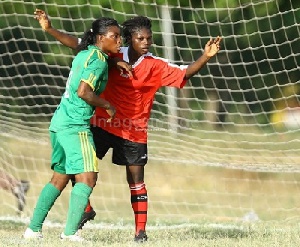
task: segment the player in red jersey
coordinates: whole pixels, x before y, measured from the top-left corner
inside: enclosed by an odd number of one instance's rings
[[[151,20],[146,17],[140,16],[136,16],[126,21],[122,24],[124,41],[127,46],[122,48],[118,56],[131,65],[133,69],[133,78],[126,74],[122,74],[114,68],[110,68],[108,82],[105,90],[101,96],[109,100],[116,108],[117,112],[113,121],[109,123],[106,122],[107,114],[100,109],[96,109],[96,113],[91,121],[93,135],[96,148],[97,158],[102,159],[110,148],[113,148],[112,163],[119,165],[124,165],[126,168],[126,173],[130,191],[132,208],[135,215],[135,241],[142,242],[147,240],[146,229],[148,202],[148,197],[146,187],[144,181],[144,167],[148,161],[147,150],[147,130],[150,113],[156,91],[161,87],[168,86],[182,88],[191,77],[198,73],[200,69],[204,67],[211,57],[215,56],[220,48],[221,37],[211,39],[206,43],[203,55],[194,62],[187,66],[178,66],[167,62],[167,60],[154,56],[149,52],[152,42]],[[52,27],[50,21],[44,11],[40,10],[35,10],[36,17],[43,29],[66,46],[76,49],[79,42],[77,38],[57,30]]]

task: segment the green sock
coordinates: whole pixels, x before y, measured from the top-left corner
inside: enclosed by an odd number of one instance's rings
[[[78,229],[78,226],[80,222],[81,218],[84,213],[89,197],[92,192],[93,188],[90,187],[84,183],[76,183],[71,192],[69,207],[66,226],[64,232],[65,235],[72,235],[76,233]]]
[[[54,203],[61,193],[53,184],[49,183],[45,185],[40,194],[29,225],[29,228],[35,232],[40,231],[42,230],[42,226],[46,217],[48,214]]]

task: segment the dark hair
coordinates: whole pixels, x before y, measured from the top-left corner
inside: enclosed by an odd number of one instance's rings
[[[127,46],[128,45],[133,33],[135,33],[139,31],[144,28],[149,29],[151,32],[151,21],[149,18],[142,16],[137,16],[125,21],[122,25],[123,31],[123,36],[124,42]]]
[[[112,26],[116,26],[119,27],[119,25],[117,21],[115,19],[106,17],[102,17],[100,18],[95,20],[92,24],[92,28],[86,31],[84,34],[80,43],[77,47],[77,52],[79,52],[87,49],[88,45],[91,45],[96,43],[96,36],[97,34],[102,35],[106,34],[108,30],[108,28]]]

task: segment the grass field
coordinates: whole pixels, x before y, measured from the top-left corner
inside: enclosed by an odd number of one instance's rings
[[[27,225],[8,221],[1,221],[0,228],[0,240],[1,246],[9,246],[13,247],[18,246],[52,247],[61,246],[87,246],[85,247],[94,246],[129,246],[174,247],[206,247],[264,247],[298,247],[300,242],[300,228],[285,225],[263,224],[259,223],[254,225],[213,225],[205,224],[193,227],[189,227],[154,229],[148,230],[148,242],[141,244],[134,243],[132,239],[132,231],[127,229],[83,229],[81,235],[87,240],[83,243],[72,243],[67,241],[63,241],[58,238],[63,228],[57,227],[44,227],[44,239],[40,240],[24,240],[21,236]]]
[[[149,217],[147,229],[149,240],[144,246],[232,246],[263,246],[294,247],[299,246],[300,240],[300,228],[298,223],[300,219],[300,199],[299,195],[300,183],[300,172],[271,172],[249,171],[242,169],[230,169],[226,167],[203,166],[199,164],[193,164],[175,163],[150,159],[145,172],[146,183],[149,194]],[[81,233],[88,241],[84,246],[136,246],[133,242],[133,218],[128,189],[126,182],[124,167],[112,166],[109,154],[103,161],[99,162],[100,168],[99,180],[91,198],[93,205],[97,212],[97,218]],[[30,180],[32,185],[27,197],[27,205],[24,212],[26,219],[30,217],[38,195],[42,187],[50,178],[49,159],[50,153],[49,144],[18,139],[5,135],[2,139],[0,159],[2,167],[18,177]],[[56,222],[60,225],[52,225],[46,224],[44,228],[44,239],[40,241],[32,241],[28,242],[21,238],[28,222],[7,220],[2,216],[15,215],[15,199],[10,192],[0,190],[0,223],[0,246],[83,246],[59,241],[58,237],[62,230],[65,219],[70,189],[70,185],[58,200],[49,216],[50,222]],[[243,216],[253,210],[260,220],[251,223],[242,221]],[[283,160],[288,160],[298,164],[293,158],[298,160],[299,154],[290,157],[283,157]],[[166,158],[180,156],[180,152],[175,153],[172,147],[173,153],[164,154]],[[156,138],[166,147],[170,143],[162,137]],[[262,157],[257,155],[252,158],[258,162]],[[202,146],[199,146],[198,155],[202,155]],[[156,145],[154,151],[160,152],[160,146]],[[208,159],[216,158],[208,156],[209,152],[203,155]],[[293,171],[293,167],[288,165],[287,169]],[[180,143],[180,147],[186,147],[184,143]],[[102,224],[109,227],[96,227]],[[220,153],[220,157],[227,157]],[[236,158],[241,154],[236,153]],[[296,149],[291,150],[296,153]]]

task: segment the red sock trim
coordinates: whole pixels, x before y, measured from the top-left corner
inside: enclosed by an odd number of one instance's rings
[[[132,207],[135,217],[135,225],[136,235],[138,234],[140,230],[141,230],[145,231],[147,220],[148,200],[147,191],[144,182],[143,182],[135,184],[131,184],[129,185],[131,194],[131,201]]]
[[[89,200],[87,205],[85,209],[85,212],[90,212],[92,209],[92,207],[90,203],[90,200]]]

